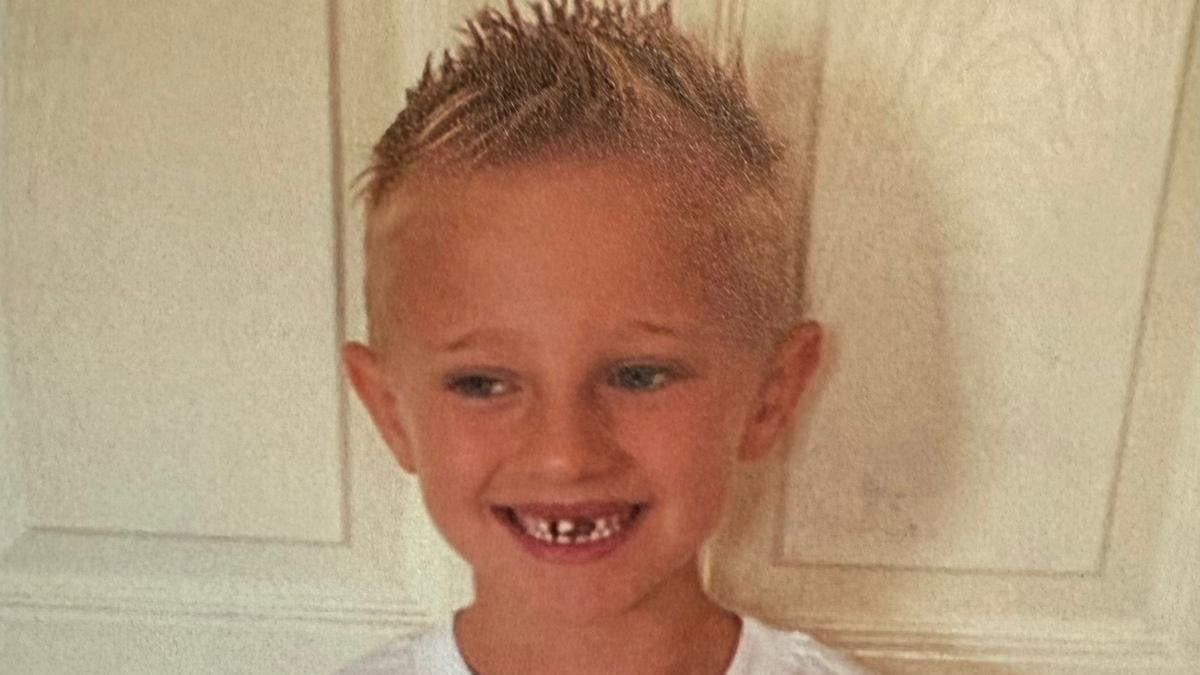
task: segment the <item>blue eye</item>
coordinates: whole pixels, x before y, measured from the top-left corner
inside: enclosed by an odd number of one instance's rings
[[[504,394],[508,389],[502,380],[481,375],[469,375],[461,377],[452,378],[447,385],[449,389],[470,398],[484,399]]]
[[[664,386],[670,378],[669,372],[664,368],[648,365],[621,366],[614,374],[612,381],[615,386],[638,391],[651,391],[656,390]]]

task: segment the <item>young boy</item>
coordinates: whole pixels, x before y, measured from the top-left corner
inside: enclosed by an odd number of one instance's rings
[[[778,151],[748,103],[739,80],[726,76],[673,29],[668,11],[587,1],[533,6],[534,16],[485,10],[468,27],[474,41],[424,75],[376,147],[366,190],[368,214],[366,280],[370,344],[347,344],[343,357],[353,385],[401,466],[418,477],[429,513],[444,536],[474,569],[475,602],[424,635],[383,648],[345,673],[852,673],[860,670],[804,634],[780,631],[723,609],[704,593],[696,560],[702,545],[719,524],[737,461],[762,457],[780,440],[819,357],[820,329],[799,318],[801,240],[778,194]]]

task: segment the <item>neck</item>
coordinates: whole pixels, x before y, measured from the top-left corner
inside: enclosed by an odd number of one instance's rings
[[[454,629],[459,648],[472,670],[480,675],[505,675],[528,672],[585,674],[592,673],[686,673],[719,675],[725,672],[736,648],[741,627],[738,618],[712,601],[703,591],[694,562],[688,568],[663,584],[635,606],[584,617],[533,607],[506,593],[493,593],[477,584],[476,601],[457,615]]]

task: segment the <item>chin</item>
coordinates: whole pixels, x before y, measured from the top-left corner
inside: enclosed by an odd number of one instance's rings
[[[552,602],[540,603],[537,608],[539,612],[563,624],[570,625],[583,625],[594,624],[621,615],[638,604],[636,598],[614,597],[611,593],[602,598],[592,593],[561,594]]]

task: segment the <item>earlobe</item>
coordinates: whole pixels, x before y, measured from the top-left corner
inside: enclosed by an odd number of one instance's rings
[[[403,469],[410,473],[415,473],[415,463],[411,446],[406,432],[397,416],[395,396],[386,380],[381,363],[375,354],[368,346],[355,342],[349,342],[342,347],[342,358],[347,374],[356,393],[370,415],[380,434]]]
[[[812,380],[820,361],[823,333],[820,325],[812,321],[806,321],[796,326],[785,342],[778,348],[755,408],[751,412],[739,454],[741,460],[754,461],[767,455],[792,425],[801,398]]]

